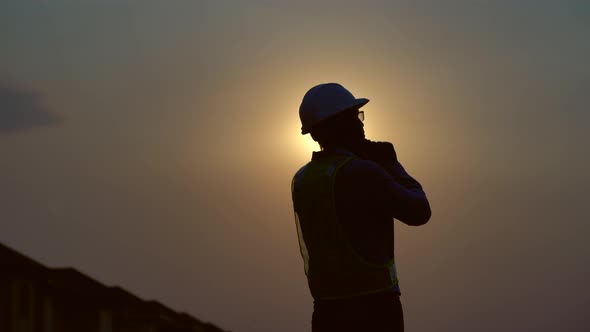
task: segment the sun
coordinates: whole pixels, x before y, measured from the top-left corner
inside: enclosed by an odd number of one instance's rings
[[[293,119],[293,121],[285,124],[280,132],[281,137],[279,145],[282,151],[283,157],[288,159],[298,164],[307,162],[311,160],[312,152],[321,150],[319,144],[313,140],[309,134],[301,135],[301,125],[298,119]]]
[[[313,151],[316,151],[320,150],[319,144],[315,141],[312,138],[310,134],[306,134],[308,135],[302,135],[300,138],[302,147],[305,151],[305,152],[309,154]]]

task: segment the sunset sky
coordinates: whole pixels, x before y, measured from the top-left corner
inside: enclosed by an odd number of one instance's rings
[[[50,267],[72,266],[106,284],[123,286],[144,299],[155,299],[172,308],[236,332],[310,331],[312,306],[297,242],[290,192],[291,177],[318,148],[309,136],[301,136],[298,108],[305,91],[323,82],[340,82],[356,96],[372,100],[365,107],[365,130],[369,139],[394,142],[401,164],[423,184],[434,212],[429,224],[413,228],[396,221],[396,253],[407,331],[588,331],[590,324],[590,152],[590,2],[582,0],[462,1],[404,1],[54,0],[2,0],[0,6],[0,242]]]

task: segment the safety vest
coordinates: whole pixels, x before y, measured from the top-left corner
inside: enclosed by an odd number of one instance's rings
[[[337,217],[334,192],[336,176],[340,168],[356,157],[339,154],[333,154],[319,160],[313,160],[299,170],[293,179],[292,186],[292,195],[300,249],[310,290],[314,299],[333,299],[344,298],[373,293],[393,289],[398,289],[398,280],[393,257],[384,264],[373,263],[356,252],[346,235]]]

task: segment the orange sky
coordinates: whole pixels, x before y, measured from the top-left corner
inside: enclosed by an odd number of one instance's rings
[[[292,174],[311,157],[311,138],[301,136],[297,108],[305,91],[317,83],[338,82],[371,101],[364,109],[367,138],[392,141],[404,166],[423,184],[434,211],[430,224],[416,229],[396,223],[396,250],[407,329],[411,331],[586,331],[590,306],[588,220],[586,187],[590,184],[588,146],[590,66],[590,9],[584,1],[454,1],[443,4],[438,1],[292,2],[282,1],[26,1],[4,1],[0,6],[2,52],[0,64],[0,241],[49,266],[73,266],[107,284],[116,284],[233,331],[308,331],[312,308],[297,244],[289,187]]]

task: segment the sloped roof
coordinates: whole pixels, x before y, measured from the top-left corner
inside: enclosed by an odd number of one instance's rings
[[[16,276],[33,280],[37,280],[60,294],[75,297],[83,297],[88,303],[99,306],[106,306],[123,315],[145,319],[167,325],[178,331],[219,332],[224,331],[210,323],[205,323],[185,313],[179,313],[155,300],[146,301],[118,286],[109,287],[73,268],[49,268],[34,260],[0,243],[0,266],[3,272],[0,278]]]

